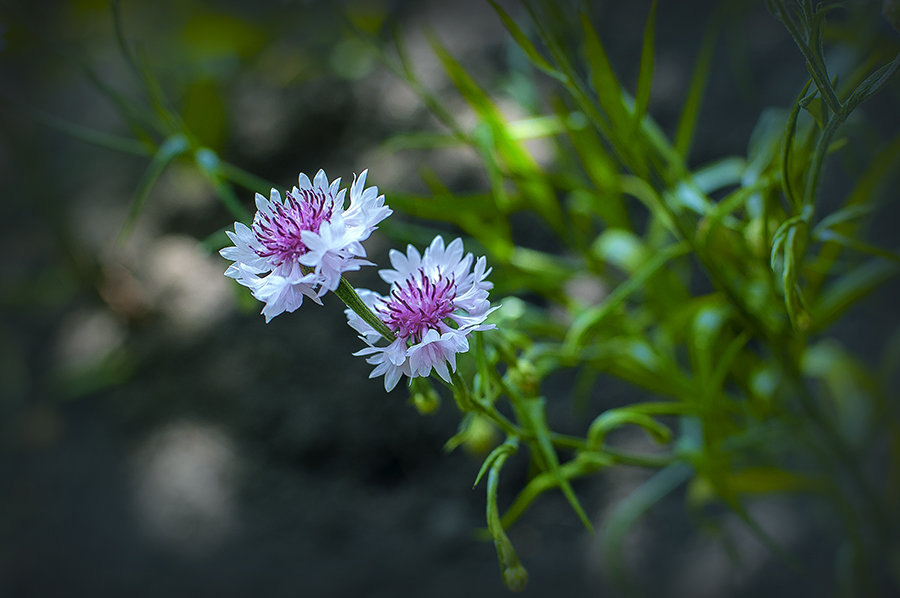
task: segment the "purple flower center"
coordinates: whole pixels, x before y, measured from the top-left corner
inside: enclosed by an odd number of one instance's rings
[[[445,332],[448,326],[442,321],[453,312],[456,293],[455,281],[451,278],[443,276],[438,269],[436,279],[425,274],[424,269],[420,268],[415,272],[410,274],[403,283],[398,284],[391,292],[390,298],[377,308],[380,312],[385,323],[398,337],[419,342],[429,329]]]
[[[319,189],[298,189],[297,193],[287,192],[284,204],[277,201],[271,202],[272,216],[258,212],[252,228],[262,248],[257,250],[257,254],[265,258],[271,258],[276,267],[288,261],[294,260],[309,251],[301,239],[301,233],[308,230],[317,234],[323,221],[330,221],[334,210],[334,200]]]

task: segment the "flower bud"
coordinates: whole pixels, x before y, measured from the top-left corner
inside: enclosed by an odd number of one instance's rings
[[[520,358],[515,365],[510,371],[509,375],[511,383],[521,390],[525,396],[537,396],[539,393],[540,379],[538,372],[533,363],[526,359]]]
[[[414,392],[411,397],[411,401],[421,415],[426,415],[434,413],[440,407],[440,397],[432,387],[428,387],[421,391]]]
[[[527,584],[528,576],[526,569],[520,564],[516,564],[516,566],[505,568],[502,573],[505,584],[510,591],[516,592],[524,590]]]
[[[475,416],[468,425],[464,442],[462,447],[469,453],[475,455],[484,455],[496,445],[498,441],[496,428],[489,420],[481,416]]]

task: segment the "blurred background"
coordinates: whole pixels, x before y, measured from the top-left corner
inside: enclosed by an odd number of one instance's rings
[[[117,40],[113,11],[106,0],[0,2],[0,249],[0,596],[246,596],[504,596],[493,546],[476,536],[484,520],[484,488],[470,489],[485,448],[475,443],[447,455],[441,448],[459,423],[451,401],[427,417],[413,409],[402,386],[388,395],[354,352],[360,347],[335,296],[264,324],[259,304],[223,274],[227,264],[216,252],[234,218],[192,159],[174,159],[154,183],[128,236],[120,236],[150,157],[85,142],[82,128],[134,138],[120,105],[155,110]],[[196,138],[224,160],[283,189],[320,169],[347,182],[364,169],[382,191],[424,192],[421,170],[428,167],[456,192],[488,187],[477,155],[458,148],[410,149],[391,141],[397,134],[442,130],[421,99],[378,59],[394,32],[403,40],[422,82],[466,123],[466,104],[456,96],[424,36],[430,28],[514,119],[540,107],[547,79],[529,67],[487,2],[362,0],[355,2],[123,1],[118,6],[122,34],[134,55],[157,79],[161,96]],[[704,537],[674,495],[634,529],[625,557],[652,596],[828,595],[830,578],[813,572],[833,566],[832,546],[793,518],[790,503],[764,504],[759,514],[777,537],[809,557],[810,570],[793,571],[733,521],[731,552]],[[696,163],[745,151],[752,129],[765,107],[789,108],[806,78],[802,59],[782,26],[757,2],[729,2],[695,143]],[[557,492],[543,497],[509,533],[531,577],[525,595],[596,596],[611,593],[599,540],[584,530]],[[659,3],[655,77],[650,112],[668,132],[674,129],[712,2]],[[649,3],[593,2],[591,9],[624,85],[634,86]],[[875,295],[843,325],[844,340],[862,354],[878,352],[897,321],[895,288]],[[597,522],[648,474],[623,467],[575,486]],[[560,427],[583,433],[592,413],[576,413],[566,399],[573,381],[563,374],[548,381],[551,417]],[[868,34],[895,35],[878,16],[878,3],[860,2],[848,9],[848,30],[865,43]],[[897,130],[897,86],[892,86],[866,112]],[[630,401],[635,391],[610,379],[592,408],[603,409],[602,400]],[[367,243],[372,260],[384,264],[392,241],[387,226]],[[504,471],[505,492],[522,486],[528,473],[525,466]],[[553,164],[552,147],[537,142],[530,148],[541,163]],[[358,286],[377,284],[374,267],[349,277]],[[889,218],[871,233],[895,246]],[[253,190],[234,188],[240,204],[252,211]],[[848,185],[831,170],[825,185]]]

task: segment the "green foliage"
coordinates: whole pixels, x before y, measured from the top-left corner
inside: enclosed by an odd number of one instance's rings
[[[672,140],[650,115],[658,2],[649,3],[634,94],[625,89],[589,13],[567,14],[553,0],[524,0],[525,25],[490,0],[512,40],[549,86],[544,112],[510,120],[498,101],[432,33],[428,41],[455,91],[472,110],[474,125],[460,125],[447,99],[424,87],[398,35],[393,54],[367,31],[357,31],[446,127],[446,131],[399,135],[386,143],[395,152],[449,146],[469,148],[482,162],[487,188],[458,193],[427,168],[420,171],[429,193],[389,192],[388,205],[425,224],[385,226],[402,237],[430,230],[430,223],[456,227],[486,251],[503,307],[493,316],[499,330],[478,335],[449,388],[464,419],[448,450],[467,442],[480,424],[507,436],[487,455],[475,483],[487,475],[487,523],[507,586],[517,591],[528,578],[505,531],[544,493],[558,489],[587,529],[594,527],[572,481],[624,464],[656,471],[601,523],[606,558],[620,582],[629,585],[621,550],[627,531],[657,503],[687,484],[689,505],[719,502],[738,516],[775,551],[781,551],[747,512],[746,503],[759,494],[806,493],[828,505],[853,553],[876,558],[898,549],[897,516],[885,498],[887,472],[865,473],[856,465],[870,456],[870,436],[891,444],[894,490],[900,438],[891,418],[897,414],[863,364],[822,338],[843,314],[900,272],[900,253],[865,240],[862,223],[879,212],[879,193],[896,173],[900,134],[871,150],[870,163],[840,206],[823,215],[821,179],[829,155],[844,152],[850,116],[878,91],[895,82],[900,55],[888,62],[860,61],[848,87],[838,90],[825,61],[829,14],[839,5],[767,0],[767,6],[795,41],[810,76],[778,111],[762,113],[745,156],[728,156],[698,167],[689,162],[723,16],[715,12],[703,38]],[[269,183],[223,160],[213,149],[216,126],[200,136],[188,127],[195,117],[175,113],[145,61],[131,50],[120,30],[121,50],[145,90],[149,108],[130,101],[88,74],[119,110],[136,139],[115,138],[39,115],[44,121],[94,144],[150,157],[123,233],[129,231],[162,171],[175,160],[189,155],[235,219],[250,218],[231,184],[261,191]],[[582,395],[606,374],[653,394],[655,399],[601,410],[577,437],[552,432],[545,413],[547,402],[565,400],[542,389],[544,378],[557,371],[579,371]],[[532,475],[503,513],[498,503],[499,474],[505,463],[527,452]],[[545,236],[558,242],[555,253],[524,246],[515,239],[517,215],[538,216]],[[652,454],[625,452],[614,445],[616,429],[641,428],[656,445]],[[410,388],[415,406],[427,413],[437,407],[435,390],[416,381]],[[554,143],[555,159],[550,166],[535,159],[525,143],[535,138]],[[346,280],[337,293],[349,306],[367,311]],[[873,567],[851,569],[847,583],[865,588]],[[579,283],[598,290],[593,296],[577,297]],[[245,44],[259,43],[251,33],[237,27]],[[373,315],[370,323],[390,339],[391,333]],[[211,91],[200,86],[191,92],[205,98]]]

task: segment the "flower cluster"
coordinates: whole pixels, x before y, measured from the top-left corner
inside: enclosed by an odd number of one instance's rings
[[[346,189],[340,189],[340,179],[330,182],[321,169],[312,182],[302,173],[298,185],[283,197],[273,188],[269,199],[256,194],[257,212],[250,227],[236,221],[233,232],[226,232],[235,245],[220,250],[221,256],[233,261],[224,274],[252,290],[253,296],[265,304],[262,313],[267,321],[284,312],[294,312],[302,303],[304,296],[320,304],[320,296],[337,289],[343,273],[369,264],[362,243],[391,212],[375,187],[365,188],[366,170],[350,186],[350,206],[344,208]],[[410,244],[405,254],[395,250],[389,252],[393,268],[379,271],[381,278],[391,286],[385,297],[365,288],[357,291],[372,323],[382,322],[385,326],[380,333],[359,313],[347,308],[348,322],[369,346],[356,353],[375,366],[370,377],[384,376],[385,390],[392,391],[403,374],[409,378],[429,376],[432,371],[449,383],[451,371],[456,372],[456,354],[468,351],[468,337],[471,332],[496,328],[484,320],[493,311],[487,294],[493,285],[485,279],[490,272],[484,258],[464,253],[462,241],[458,238],[446,245],[439,235],[422,254]],[[387,344],[376,344],[386,336],[393,336]],[[356,301],[359,311],[366,312]]]
[[[384,196],[378,194],[377,187],[364,188],[367,171],[363,171],[350,187],[350,206],[345,208],[346,189],[340,189],[340,178],[330,183],[324,171],[320,170],[311,182],[305,174],[300,174],[298,184],[282,198],[279,192],[273,188],[268,199],[260,194],[256,195],[257,212],[250,227],[238,222],[226,233],[235,245],[221,250],[220,255],[234,262],[224,273],[251,290],[255,298],[265,303],[262,313],[267,321],[284,312],[292,312],[300,306],[305,296],[318,303],[322,295],[337,288],[343,272],[357,270],[363,265],[369,265],[362,243],[392,211],[384,203]]]
[[[360,297],[388,327],[396,338],[386,346],[375,345],[383,337],[351,309],[345,310],[350,325],[369,346],[354,354],[367,356],[367,362],[375,367],[369,377],[385,376],[384,383],[387,391],[394,388],[402,375],[412,378],[429,376],[433,370],[445,381],[450,382],[449,370],[456,371],[456,354],[468,351],[468,336],[471,332],[496,328],[493,324],[483,323],[492,309],[488,297],[488,291],[493,285],[485,279],[490,272],[483,256],[475,260],[470,252],[464,256],[462,241],[457,238],[445,247],[443,237],[437,236],[422,255],[410,244],[405,255],[394,249],[389,255],[393,268],[379,271],[381,278],[391,285],[388,295],[382,296],[370,290],[359,289]]]

